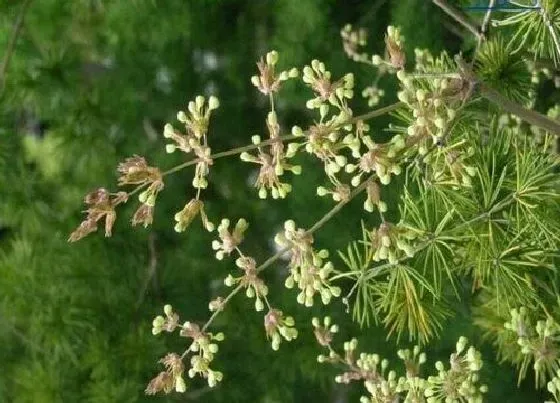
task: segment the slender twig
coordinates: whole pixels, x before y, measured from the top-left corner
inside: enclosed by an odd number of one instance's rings
[[[470,21],[468,17],[452,6],[448,4],[445,0],[433,0],[433,3],[439,7],[447,14],[454,18],[457,22],[467,29],[472,33],[479,39],[482,37],[482,34],[474,23]]]
[[[485,14],[480,30],[480,34],[481,34],[478,38],[475,54],[476,55],[479,51],[483,41],[487,39],[487,32],[489,23],[490,23],[492,11],[494,7],[495,0],[489,0],[488,8]],[[471,66],[474,66],[475,58],[474,56],[471,62]]]
[[[461,57],[457,56],[455,60],[461,71],[463,78],[469,82],[472,86],[477,88],[481,96],[491,102],[500,107],[508,112],[513,114],[530,124],[541,128],[559,136],[560,134],[560,124],[552,119],[534,110],[526,108],[519,104],[510,100],[494,89],[479,80],[474,73]]]
[[[9,65],[18,39],[22,29],[25,15],[32,0],[26,0],[22,5],[13,27],[11,36],[5,51],[4,57],[0,66],[0,94],[4,91],[6,76]]]
[[[136,309],[138,309],[142,303],[144,299],[149,284],[153,279],[154,287],[157,288],[157,280],[155,276],[157,269],[157,253],[155,243],[155,235],[152,233],[150,233],[148,241],[148,246],[150,258],[149,267],[148,265],[147,275],[141,288],[136,304]]]
[[[478,39],[482,39],[486,38],[486,36],[488,28],[491,18],[491,14],[494,6],[495,0],[489,0],[488,9],[483,20],[483,22],[480,30],[481,36],[482,37]],[[480,40],[479,43],[480,45]]]

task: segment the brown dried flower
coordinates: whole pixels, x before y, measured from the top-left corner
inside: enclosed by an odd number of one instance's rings
[[[131,221],[133,226],[140,224],[142,224],[145,228],[153,222],[153,215],[154,207],[150,205],[146,204],[141,204],[139,208],[136,211]]]
[[[166,371],[162,371],[154,378],[150,382],[146,388],[144,392],[148,395],[154,395],[163,390],[166,394],[171,392],[174,387],[175,381],[173,377],[170,373]]]
[[[75,242],[96,231],[98,222],[105,217],[105,236],[108,237],[112,235],[112,228],[116,219],[116,213],[114,209],[117,205],[126,202],[129,195],[125,192],[119,192],[115,194],[110,194],[105,188],[100,188],[87,194],[84,198],[84,202],[89,208],[85,211],[87,215],[86,219],[80,224],[78,228],[71,233],[68,239],[69,242]]]
[[[135,155],[135,156],[126,159],[125,162],[119,163],[117,170],[121,175],[118,179],[118,183],[120,186],[130,184],[143,184],[157,181],[161,181],[161,173],[159,168],[149,166],[144,157]]]

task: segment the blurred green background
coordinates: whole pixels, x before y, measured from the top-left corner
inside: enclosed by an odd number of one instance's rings
[[[310,317],[331,313],[343,330],[337,341],[359,334],[362,349],[384,355],[400,369],[394,340],[387,341],[383,328],[361,329],[350,321],[340,302],[305,310],[296,304],[294,292],[283,288],[284,265],[278,263],[265,274],[273,304],[295,317],[300,337],[274,354],[265,336],[262,317],[245,297],[237,297],[212,328],[227,335],[213,366],[224,373],[224,381],[213,391],[197,380],[185,394],[148,398],[143,392],[147,382],[161,370],[156,361],[169,351],[183,351],[185,341],[173,335],[151,336],[151,322],[166,302],[172,304],[183,320],[206,321],[208,300],[227,293],[222,280],[232,268],[231,260],[215,261],[210,245],[213,236],[202,230],[198,221],[184,234],[173,232],[173,215],[194,195],[191,172],[185,170],[168,178],[158,202],[153,227],[130,229],[129,220],[136,206],[135,199],[119,210],[113,237],[105,240],[99,232],[73,245],[66,242],[69,233],[80,223],[83,195],[101,185],[116,190],[116,164],[132,154],[144,155],[150,163],[166,169],[183,161],[180,154],[165,155],[162,128],[198,94],[219,96],[222,105],[212,118],[209,142],[215,152],[246,144],[254,134],[264,135],[268,103],[250,83],[258,58],[274,48],[280,53],[280,68],[302,67],[314,58],[324,61],[335,77],[354,71],[358,89],[369,85],[376,75],[369,67],[349,62],[342,49],[338,32],[347,22],[369,30],[369,51],[383,52],[383,35],[388,24],[401,25],[411,57],[414,47],[454,53],[466,46],[453,23],[427,0],[72,0],[31,0],[6,72],[0,107],[0,402],[126,402],[151,401],[252,402],[357,402],[362,385],[340,386],[333,382],[334,368],[317,365],[315,358],[321,351],[313,340]],[[333,203],[315,196],[315,186],[325,180],[318,162],[302,159],[304,174],[293,179],[294,192],[283,201],[259,200],[250,182],[255,168],[234,158],[218,160],[212,170],[209,189],[202,194],[211,220],[246,218],[251,225],[243,249],[262,261],[273,252],[272,237],[288,217],[303,227],[311,226]],[[484,381],[491,386],[487,401],[524,402],[542,401],[528,378],[517,390],[515,369],[496,363],[492,347],[483,344],[464,311],[443,328],[442,340],[427,346],[429,373],[435,359],[448,356],[461,333],[482,349],[485,358]],[[335,251],[360,236],[360,219],[371,225],[377,220],[363,214],[359,199],[350,204],[316,236],[316,245]],[[284,85],[276,104],[282,127],[309,124],[313,118],[303,106],[310,93],[300,82]],[[6,49],[23,1],[0,0],[0,49]],[[382,83],[388,95],[382,105],[394,101],[394,81]],[[357,96],[353,107],[356,113],[368,110],[365,102]],[[385,117],[372,123],[379,133],[389,122]],[[396,199],[390,205],[390,216],[396,217]],[[155,277],[147,275],[155,258]]]

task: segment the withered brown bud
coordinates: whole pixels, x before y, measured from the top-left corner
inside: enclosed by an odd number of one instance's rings
[[[142,224],[145,228],[153,222],[153,210],[154,212],[153,206],[146,204],[141,204],[139,208],[136,211],[132,219],[132,226],[137,226],[135,225]]]
[[[154,378],[150,382],[146,388],[144,392],[148,395],[153,395],[163,390],[166,394],[171,392],[173,390],[175,381],[173,375],[166,371],[162,371]]]
[[[406,60],[405,54],[401,46],[393,39],[388,35],[385,37],[386,49],[389,56],[389,60],[392,66],[398,69],[404,68]]]

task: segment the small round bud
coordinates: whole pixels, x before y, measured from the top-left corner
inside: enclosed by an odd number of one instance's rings
[[[218,98],[214,96],[210,96],[208,103],[209,107],[210,110],[214,110],[218,108],[219,108],[220,104]]]

